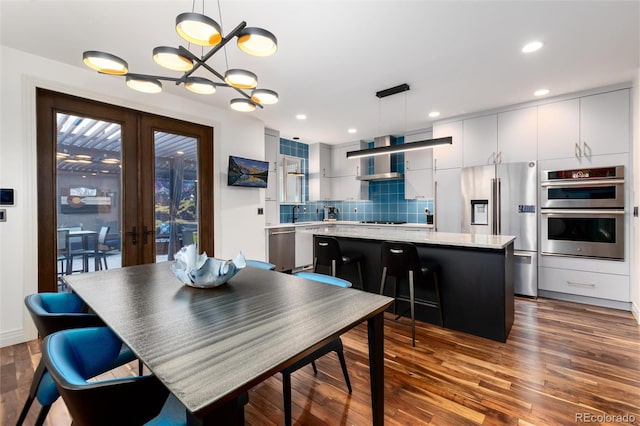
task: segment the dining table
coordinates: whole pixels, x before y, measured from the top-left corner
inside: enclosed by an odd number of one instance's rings
[[[274,271],[245,267],[223,285],[211,288],[197,288],[185,285],[170,270],[171,261],[68,276],[62,279],[124,342],[177,398],[186,408],[187,420],[189,425],[244,425],[244,408],[251,388],[296,362],[351,329],[366,321],[368,341],[372,419],[372,425],[384,425],[384,312],[393,302],[392,298],[349,288],[341,288]]]

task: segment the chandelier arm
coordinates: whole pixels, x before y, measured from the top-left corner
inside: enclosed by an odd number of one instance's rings
[[[262,109],[265,107],[257,102],[253,102],[250,95],[249,95],[241,89],[232,86],[225,83],[225,87],[229,87],[234,89],[244,97],[250,100]],[[224,81],[224,76],[223,76],[214,69],[212,68],[207,64],[201,61],[200,65],[201,65],[206,69],[217,77]],[[200,62],[200,60],[197,61]]]
[[[138,77],[147,78],[151,78],[164,81],[173,81],[179,83],[181,79],[179,78],[170,77],[153,75],[136,73],[128,73],[124,75],[123,76],[123,77],[127,77],[127,76],[135,78]]]
[[[208,60],[231,40],[239,34],[247,25],[245,21],[243,21],[235,27],[232,31],[223,38],[220,43],[215,46],[205,55],[201,58],[199,58],[189,51],[182,46],[179,46],[179,50],[183,53],[188,55],[191,59],[196,59],[198,63],[189,71],[185,72],[182,78],[185,82],[187,80],[185,79],[195,72],[199,67],[201,65]]]

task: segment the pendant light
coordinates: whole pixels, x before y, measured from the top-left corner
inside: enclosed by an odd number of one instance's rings
[[[184,72],[189,71],[194,67],[192,59],[187,58],[181,54],[179,49],[165,46],[164,46],[154,48],[153,53],[153,58],[155,62],[164,67],[171,70]]]
[[[257,76],[253,73],[249,71],[241,69],[230,69],[225,73],[225,77],[224,79],[226,83],[233,87],[243,89],[251,89],[256,87],[257,83]]]
[[[150,94],[157,93],[161,92],[162,88],[162,84],[159,80],[146,76],[134,76],[130,75],[126,77],[126,82],[127,86],[137,91]]]
[[[230,101],[230,107],[234,110],[242,112],[253,112],[256,108],[256,104],[248,99],[242,98],[235,98]]]
[[[216,87],[214,83],[209,80],[205,78],[197,77],[188,77],[185,84],[185,88],[190,91],[194,93],[201,94],[212,94],[216,92]]]
[[[203,46],[209,47],[218,45],[222,40],[221,28],[217,22],[205,15],[193,12],[181,13],[176,18],[176,30],[179,35],[188,42]]]
[[[232,109],[245,112],[278,102],[278,93],[269,89],[257,88],[258,78],[256,74],[245,69],[229,68],[227,61],[226,44],[236,37],[238,49],[248,54],[261,57],[273,55],[278,51],[277,40],[274,34],[262,28],[250,27],[243,21],[223,37],[221,26],[214,20],[204,14],[204,0],[201,14],[195,11],[195,0],[192,11],[179,14],[174,21],[177,34],[191,44],[212,48],[198,56],[189,50],[192,45],[178,47],[160,46],[153,49],[153,58],[156,63],[169,70],[183,72],[182,77],[129,73],[127,64],[123,59],[108,53],[97,51],[84,51],[82,60],[89,67],[101,73],[125,76],[127,85],[132,89],[146,93],[158,93],[162,91],[161,81],[170,81],[178,85],[183,84],[187,90],[199,94],[214,94],[218,87],[228,87],[239,93],[241,97],[232,99],[230,105]],[[223,74],[212,68],[207,61],[223,48],[227,71]],[[214,75],[220,82],[215,82],[203,77],[193,75],[200,67]]]
[[[87,51],[83,53],[83,61],[85,65],[99,72],[114,75],[126,75],[128,71],[128,65],[126,61],[114,55],[108,53],[97,51]]]
[[[278,95],[275,91],[267,89],[253,89],[251,96],[251,100],[257,103],[265,105],[266,104],[274,104],[278,102]]]
[[[250,27],[252,28],[245,28],[238,36],[237,44],[240,49],[246,53],[255,56],[270,56],[276,53],[277,49],[277,38],[270,32],[261,28]]]

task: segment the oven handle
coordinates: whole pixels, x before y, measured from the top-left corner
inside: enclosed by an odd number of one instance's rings
[[[592,180],[553,181],[549,181],[541,182],[541,187],[551,187],[574,186],[606,186],[618,184],[624,184],[624,179],[596,179]]]
[[[575,209],[541,209],[541,214],[546,215],[570,215],[577,214],[600,215],[624,215],[626,211],[622,210],[597,210]]]

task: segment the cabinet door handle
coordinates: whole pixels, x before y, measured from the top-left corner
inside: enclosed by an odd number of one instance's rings
[[[574,148],[574,154],[576,158],[582,157],[581,156],[581,149],[579,143],[575,143]]]
[[[585,142],[583,142],[583,156],[590,160],[592,151],[590,146]]]
[[[494,152],[492,152],[490,158],[490,164],[496,164],[496,153]]]
[[[502,163],[502,153],[500,150],[497,155],[497,160],[495,161],[499,164]]]
[[[405,169],[408,170],[410,169],[410,165],[409,160],[406,160],[406,162]]]
[[[434,158],[433,161],[434,168],[434,172],[437,171],[437,158]]]
[[[570,285],[584,287],[591,288],[595,288],[595,284],[591,283],[584,283],[580,282],[572,281],[567,280],[567,284]]]
[[[324,167],[322,170],[322,177],[326,177],[326,170]]]
[[[275,235],[288,234],[295,233],[295,231],[275,231],[277,232],[273,232],[269,235]]]

